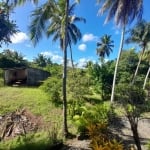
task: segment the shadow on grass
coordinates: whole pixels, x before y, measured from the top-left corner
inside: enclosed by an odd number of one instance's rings
[[[49,146],[43,143],[26,143],[22,145],[19,145],[19,146],[12,149],[13,150],[48,150],[49,148],[47,147]]]
[[[19,145],[14,148],[11,148],[11,150],[58,150],[62,148],[63,147],[63,143],[61,142],[55,144],[45,143],[44,141],[40,141],[32,143],[33,142],[27,141],[25,142],[24,143]]]
[[[0,145],[0,150],[11,150],[9,149],[14,150],[53,150],[57,149],[59,150],[60,146],[61,148],[63,144],[62,141],[55,141],[53,144],[53,141],[47,137],[48,138],[41,138],[42,135],[38,135],[37,139],[36,140],[34,135],[29,135],[31,136],[21,136],[11,140],[5,141],[3,142],[5,143],[4,146]],[[7,147],[6,145],[7,143]]]

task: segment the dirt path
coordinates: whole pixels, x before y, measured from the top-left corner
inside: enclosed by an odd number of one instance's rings
[[[116,123],[114,128],[112,130],[113,132],[121,137],[126,144],[127,142],[127,145],[134,145],[134,141],[132,135],[131,128],[130,130],[130,125],[127,119],[126,118],[122,118],[120,123]],[[143,119],[139,121],[138,129],[140,138],[141,140],[142,150],[147,150],[146,144],[149,142],[150,142],[150,119]],[[61,149],[62,150],[91,150],[89,146],[90,142],[90,140],[77,140],[77,138],[74,139],[66,141],[66,146]]]
[[[139,120],[138,129],[139,134],[141,142],[142,148],[142,150],[147,150],[146,145],[149,141],[150,143],[150,119],[141,119],[143,120]],[[120,134],[122,138],[126,141],[128,142],[126,143],[134,144],[133,138],[132,135],[133,137],[130,127],[130,125],[127,119],[123,119],[122,122],[124,125],[124,126],[121,130]]]

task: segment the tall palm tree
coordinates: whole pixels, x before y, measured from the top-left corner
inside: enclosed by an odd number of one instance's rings
[[[106,34],[99,39],[101,40],[97,42],[97,50],[96,48],[97,52],[97,56],[98,54],[100,58],[101,58],[102,62],[106,55],[107,57],[111,54],[109,53],[113,51],[112,48],[114,47],[114,43],[113,45],[114,41],[112,39],[111,41],[111,36]]]
[[[139,61],[136,68],[134,75],[132,79],[132,83],[133,85],[135,81],[135,77],[137,76],[138,71],[143,55],[145,51],[148,47],[148,43],[150,42],[150,23],[145,22],[147,21],[142,20],[142,21],[138,23],[130,30],[129,31],[129,36],[126,40],[127,43],[135,43],[139,44],[139,45],[141,48],[142,49],[141,52],[139,59]]]
[[[60,46],[64,54],[63,71],[63,114],[64,118],[63,123],[63,127],[64,135],[66,136],[68,135],[67,120],[67,103],[66,88],[67,68],[67,47],[72,45],[72,43],[76,44],[76,43],[81,37],[81,33],[80,31],[75,24],[78,21],[85,21],[84,19],[76,16],[73,13],[76,4],[72,4],[71,6],[68,5],[70,1],[61,0],[55,1],[49,0],[39,8],[32,12],[32,21],[30,27],[29,27],[31,35],[31,39],[35,45],[42,38],[43,32],[49,37],[52,36],[52,40],[54,41],[59,40],[60,44]]]
[[[119,61],[123,46],[124,41],[124,37],[126,25],[130,24],[136,18],[141,19],[143,7],[143,0],[138,0],[134,1],[130,0],[104,0],[106,1],[102,1],[103,2],[102,6],[99,11],[100,14],[105,14],[103,13],[108,12],[108,14],[106,18],[105,23],[106,23],[113,18],[117,26],[123,27],[122,28],[121,38],[120,45],[118,55],[115,68],[114,75],[113,83],[112,87],[111,102],[113,102],[114,98],[114,94],[116,79],[117,72],[118,66]],[[102,2],[100,1],[102,0],[98,0],[98,2]]]

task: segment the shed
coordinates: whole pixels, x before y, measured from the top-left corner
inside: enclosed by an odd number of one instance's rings
[[[47,79],[50,75],[50,73],[49,72],[34,68],[30,68],[23,67],[19,68],[5,68],[4,71],[4,81],[5,85],[19,84],[23,84],[31,86],[39,85],[43,80]]]

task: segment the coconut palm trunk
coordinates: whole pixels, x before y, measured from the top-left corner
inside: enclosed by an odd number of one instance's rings
[[[62,84],[63,90],[62,89],[63,93],[63,131],[64,137],[67,137],[68,136],[68,132],[67,119],[67,100],[66,91],[66,87],[67,71],[67,34],[68,18],[68,12],[69,4],[69,0],[66,0],[65,9],[64,30],[63,45],[64,62],[63,75],[63,86]]]
[[[115,67],[114,75],[113,80],[112,90],[111,97],[111,103],[113,103],[114,99],[115,86],[116,82],[116,78],[118,67],[119,61],[121,54],[123,46],[124,40],[125,29],[125,25],[124,25],[122,30],[120,44],[118,55]]]
[[[146,84],[150,71],[150,61],[149,64],[149,68],[146,75],[143,86],[143,89],[145,89]]]
[[[74,71],[74,66],[72,53],[72,49],[71,44],[69,44],[70,50],[71,63],[73,69]]]
[[[136,70],[133,77],[131,84],[133,85],[135,81],[135,79],[138,73],[139,67],[141,63],[143,55],[145,50],[145,46],[144,45],[142,52],[140,56],[139,61],[137,65]]]

